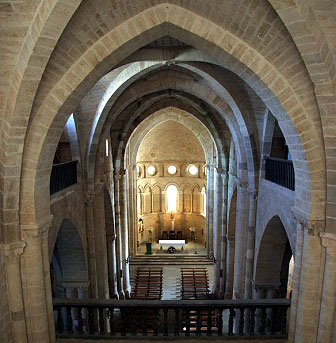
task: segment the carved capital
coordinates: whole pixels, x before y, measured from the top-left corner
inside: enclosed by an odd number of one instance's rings
[[[308,231],[308,233],[309,235],[318,236],[325,231],[325,221],[321,221],[317,220],[319,221],[309,221],[305,227]]]
[[[0,247],[3,253],[3,256],[5,264],[15,264],[19,263],[19,258],[23,251],[27,243],[23,241],[19,241],[17,242],[5,244],[1,244]]]
[[[251,199],[256,200],[257,200],[258,196],[257,197],[258,193],[258,190],[257,190],[253,188],[247,188],[247,192],[248,192],[251,198]]]
[[[247,190],[248,182],[247,180],[241,179],[235,176],[234,179],[237,186],[238,187],[244,190]]]
[[[85,201],[84,199],[86,206],[91,207],[92,205],[93,200],[95,196],[95,192],[87,192],[85,196]]]
[[[21,239],[26,242],[27,242],[27,245],[36,245],[41,244],[42,240],[47,240],[48,238],[49,230],[52,226],[53,222],[53,216],[51,215],[42,222],[38,224],[22,225],[20,226],[21,234]]]
[[[327,233],[321,232],[320,235],[322,241],[322,245],[326,248],[327,248],[327,254],[333,255],[336,256],[336,234]]]
[[[102,182],[100,183],[96,183],[94,187],[95,193],[94,191],[95,195],[101,195],[103,192],[104,187],[104,183]]]

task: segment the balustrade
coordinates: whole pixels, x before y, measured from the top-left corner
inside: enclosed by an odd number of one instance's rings
[[[293,162],[289,160],[284,160],[277,158],[265,157],[266,164],[265,169],[265,179],[275,183],[292,190],[295,190],[295,174],[294,169]]]
[[[149,302],[138,300],[119,300],[70,299],[58,298],[53,300],[54,304],[56,332],[58,338],[92,338],[109,337],[114,338],[140,336],[152,337],[165,336],[207,337],[240,336],[251,336],[255,338],[259,336],[263,339],[280,338],[287,338],[287,314],[290,303],[289,299],[234,300],[182,300],[178,301],[172,300],[161,301],[157,300]],[[244,329],[245,313],[249,313],[249,320],[248,327]],[[72,321],[74,310],[78,319],[76,327]],[[271,322],[267,321],[269,311],[273,313]],[[236,333],[234,321],[238,321]],[[84,312],[88,312],[88,316],[83,316]]]
[[[52,168],[50,180],[50,195],[60,191],[77,183],[77,165],[78,161],[72,161],[53,165]]]

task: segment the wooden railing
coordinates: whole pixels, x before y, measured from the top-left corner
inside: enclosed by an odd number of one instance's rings
[[[77,183],[77,165],[78,161],[72,161],[53,165],[52,168],[50,182],[50,195],[60,191]]]
[[[275,183],[292,190],[295,190],[295,175],[294,171],[293,162],[289,160],[285,160],[277,158],[268,157],[264,159],[266,163],[265,170],[265,179]]]
[[[114,338],[144,336],[148,339],[165,336],[204,337],[208,339],[210,335],[214,338],[218,337],[251,336],[264,339],[279,338],[287,338],[287,314],[290,303],[290,299],[234,300],[201,300],[197,301],[185,300],[176,301],[172,300],[161,301],[121,300],[67,299],[53,299],[56,331],[59,338],[96,338],[107,337]]]

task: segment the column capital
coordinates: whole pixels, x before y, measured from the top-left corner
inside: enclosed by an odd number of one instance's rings
[[[253,188],[247,188],[247,191],[252,199],[255,200],[257,200],[258,196],[258,190]]]
[[[320,236],[322,240],[322,244],[326,249],[327,247],[327,254],[333,255],[336,256],[336,234],[322,232],[321,231]]]
[[[41,243],[42,239],[46,239],[48,236],[49,230],[52,226],[53,222],[53,215],[50,215],[50,216],[44,219],[44,220],[37,224],[29,224],[25,225],[25,224],[20,225],[21,236],[22,240],[32,245],[36,245]]]
[[[2,250],[5,264],[15,264],[19,263],[19,258],[22,253],[23,253],[24,249],[26,246],[26,242],[22,241],[18,241],[16,242],[4,244],[0,244],[0,249]]]
[[[225,169],[221,167],[215,167],[216,172],[221,175],[226,175],[227,173],[226,169]]]
[[[247,190],[248,182],[249,181],[236,177],[238,176],[234,176],[235,184],[236,182],[237,187],[241,188],[245,190]]]
[[[308,235],[318,236],[325,231],[325,220],[310,220],[297,213],[294,214],[294,219],[300,224],[303,230],[307,230]]]
[[[85,200],[84,198],[85,204],[89,207],[93,206],[92,205],[93,200],[96,194],[95,192],[91,191],[87,191],[85,195]]]

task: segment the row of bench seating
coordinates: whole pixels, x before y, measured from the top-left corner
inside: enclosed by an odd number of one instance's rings
[[[163,275],[162,268],[137,268],[136,275],[134,281],[134,288],[131,297],[132,299],[145,300],[160,300],[162,297],[162,293]]]
[[[181,276],[181,296],[182,300],[202,300],[209,299],[210,297],[209,283],[209,279],[206,268],[180,268]]]

